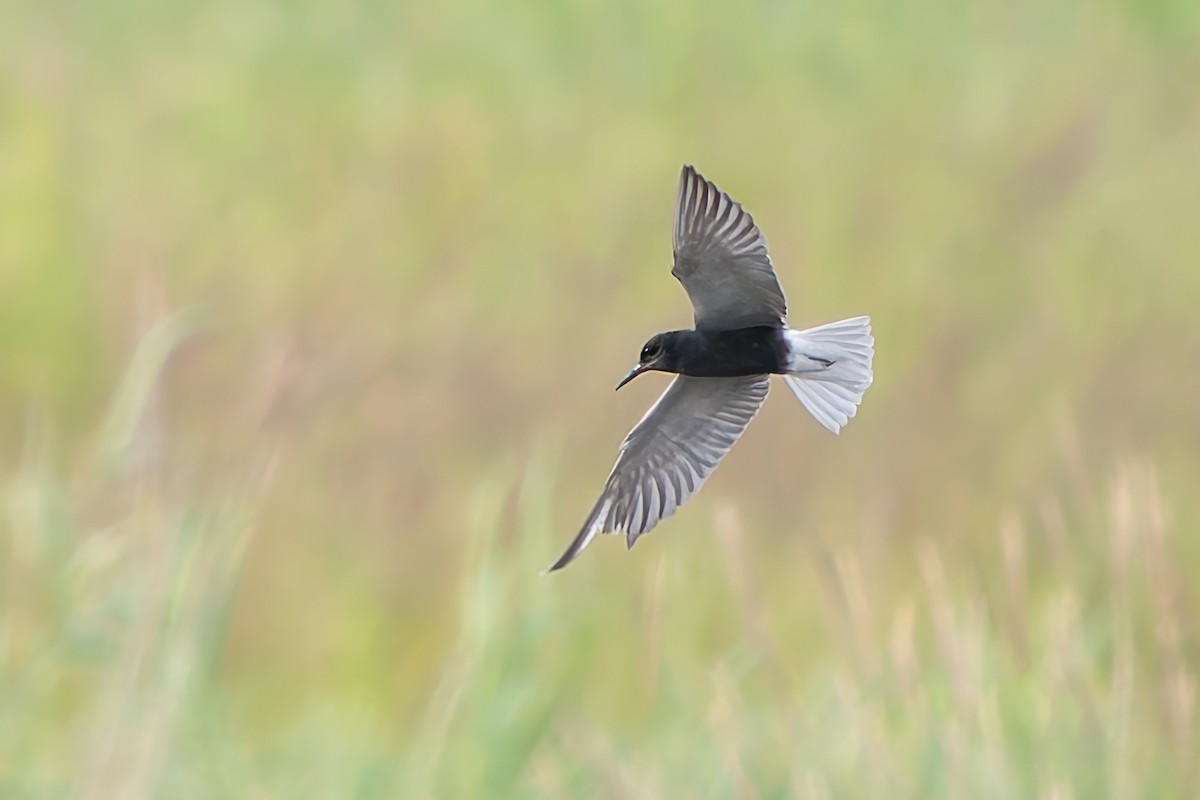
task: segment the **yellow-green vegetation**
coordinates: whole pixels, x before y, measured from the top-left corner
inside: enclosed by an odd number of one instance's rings
[[[1200,6],[1183,0],[668,3],[302,2],[11,2],[0,8],[0,793],[4,798],[881,797],[1011,798],[1186,797],[1200,794],[1200,610]],[[605,536],[564,573],[539,577],[581,523],[623,436],[667,381],[652,375],[612,394],[648,334],[690,323],[686,297],[670,276],[670,214],[682,162],[692,162],[750,209],[768,238],[797,326],[871,313],[877,338],[876,383],[841,438],[827,435],[781,387],[703,492],[632,551]]]

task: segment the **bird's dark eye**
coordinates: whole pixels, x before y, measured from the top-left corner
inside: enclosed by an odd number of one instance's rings
[[[641,355],[642,361],[656,356],[661,349],[660,345],[656,343],[648,344],[643,348]]]

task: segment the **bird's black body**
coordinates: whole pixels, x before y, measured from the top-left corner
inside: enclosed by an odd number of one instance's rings
[[[697,377],[735,377],[786,372],[789,353],[782,326],[759,326],[732,330],[710,331],[701,329],[672,331],[656,335],[647,344],[643,354],[652,355],[661,347],[654,369]]]

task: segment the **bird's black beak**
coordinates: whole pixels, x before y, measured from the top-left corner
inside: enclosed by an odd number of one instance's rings
[[[620,382],[616,388],[618,390],[644,372],[652,369],[652,364],[648,362],[641,362],[630,371]]]

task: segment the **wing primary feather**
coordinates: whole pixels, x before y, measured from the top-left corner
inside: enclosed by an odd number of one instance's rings
[[[572,543],[548,571],[559,570],[577,557],[597,533],[625,532],[628,547],[683,505],[703,484],[754,417],[766,396],[769,385],[769,375],[734,378],[692,378],[679,375],[625,439],[601,495]]]

